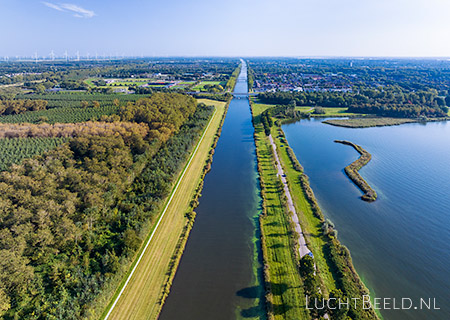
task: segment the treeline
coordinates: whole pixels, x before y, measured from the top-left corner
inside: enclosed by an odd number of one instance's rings
[[[201,93],[197,93],[193,95],[196,99],[207,99],[225,102],[229,100],[232,96],[232,94],[228,92],[227,92],[223,94],[215,94]]]
[[[161,86],[163,87],[143,87],[135,85],[133,85],[128,87],[128,90],[132,91],[136,94],[142,95],[146,94],[146,95],[155,93],[156,92],[165,92],[165,93],[169,92],[182,93],[188,91],[189,91],[189,87],[181,88],[168,88]]]
[[[268,92],[264,93],[261,93],[257,96],[262,103],[284,105],[309,106],[338,107],[346,107],[351,104],[354,100],[349,100],[353,96],[347,93],[341,94],[342,93],[320,92]]]
[[[398,118],[417,118],[422,117],[429,118],[440,117],[444,117],[448,116],[448,106],[436,107],[425,107],[418,105],[401,105],[397,104],[385,105],[373,104],[375,105],[365,104],[360,105],[353,105],[348,108],[347,112],[367,114],[374,114],[378,116]]]
[[[50,124],[46,123],[38,124],[31,124],[27,123],[17,124],[4,124],[0,123],[0,138],[12,138],[47,137],[67,137],[90,136],[104,136],[119,135],[125,138],[130,136],[135,135],[145,138],[149,131],[148,125],[144,123],[122,122],[118,121],[110,122],[91,122],[73,123],[64,123]]]
[[[250,92],[252,91],[254,83],[255,78],[255,74],[253,70],[251,69],[249,65],[248,64],[247,74],[248,88]]]
[[[234,89],[238,76],[239,76],[242,65],[240,64],[232,73],[226,84],[225,89],[228,91],[230,91]]]
[[[267,136],[270,135],[270,129],[273,125],[273,121],[272,117],[275,117],[283,119],[299,119],[303,117],[308,117],[308,115],[303,113],[300,111],[295,109],[294,105],[283,106],[277,105],[277,106],[269,108],[262,112],[260,116],[262,124],[263,124],[265,133]]]
[[[25,100],[19,99],[21,100],[0,100],[0,115],[11,115],[23,113],[27,111],[34,111],[45,110],[47,106],[48,102],[45,100],[31,100],[29,99]]]
[[[219,93],[223,91],[224,89],[222,85],[218,84],[205,84],[201,90],[201,91],[205,91],[211,93]]]
[[[259,94],[258,97],[262,103],[302,106],[337,107],[347,107],[349,112],[375,114],[380,116],[399,117],[442,117],[447,116],[448,108],[446,105],[446,99],[438,94],[437,90],[431,89],[425,91],[407,92],[398,87],[394,86],[381,89],[361,89],[356,93],[315,92],[272,92]]]
[[[113,292],[104,292],[105,288],[114,289],[116,282],[145,237],[149,223],[159,210],[172,185],[213,112],[213,107],[199,107],[191,110],[190,99],[185,100],[189,106],[173,103],[182,101],[183,97],[167,96],[167,103],[178,113],[178,117],[171,113],[164,119],[162,112],[167,108],[158,108],[155,116],[151,115],[151,102],[141,102],[135,105],[131,115],[153,129],[155,124],[147,121],[162,121],[159,128],[171,128],[175,133],[157,150],[139,135],[124,137],[120,135],[76,137],[65,144],[41,156],[26,160],[20,165],[12,166],[10,170],[0,173],[0,189],[2,193],[0,217],[0,315],[5,319],[47,319],[51,318],[80,319],[98,307],[94,301],[100,295],[109,296]],[[149,100],[155,102],[164,97],[158,96]],[[144,115],[141,119],[138,114]]]
[[[273,124],[273,121],[268,109],[261,114],[261,121],[263,125],[266,136],[269,136],[271,132],[271,128]]]

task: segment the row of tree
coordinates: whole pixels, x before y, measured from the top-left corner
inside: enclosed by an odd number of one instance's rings
[[[90,136],[97,136],[95,135],[108,136],[120,135],[125,139],[131,136],[136,135],[142,138],[146,138],[149,131],[148,125],[144,123],[139,123],[116,121],[105,122],[101,121],[87,121],[89,122],[73,123],[62,123],[50,124],[46,123],[36,124],[24,123],[20,124],[10,123],[0,123],[0,139],[5,138],[16,138],[39,137],[67,137]]]
[[[438,95],[437,90],[431,89],[426,91],[406,92],[398,87],[392,87],[381,89],[362,89],[356,93],[316,92],[275,92],[263,93],[258,95],[260,101],[264,103],[303,106],[338,107],[347,107],[349,112],[364,113],[369,113],[382,116],[399,117],[418,117],[422,116],[431,117],[443,117],[447,115],[448,110],[446,98]]]

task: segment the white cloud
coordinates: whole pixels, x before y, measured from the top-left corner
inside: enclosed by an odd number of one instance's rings
[[[47,2],[42,2],[44,5],[50,8],[60,11],[64,11],[61,7],[55,4],[54,4]]]
[[[51,3],[47,2],[42,2],[44,5],[48,7],[56,10],[59,11],[72,13],[74,17],[81,18],[91,18],[95,16],[96,15],[93,11],[85,9],[77,5],[68,3],[58,4]]]
[[[93,11],[85,9],[81,7],[74,4],[61,4],[60,6],[64,9],[73,12],[75,17],[86,18],[91,18],[96,15],[95,14]]]

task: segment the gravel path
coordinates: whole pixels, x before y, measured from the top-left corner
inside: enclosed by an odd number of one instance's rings
[[[282,181],[285,194],[287,198],[287,202],[289,210],[294,214],[291,217],[295,225],[295,229],[299,236],[299,250],[300,258],[310,253],[311,252],[307,246],[305,240],[299,221],[296,210],[294,206],[292,198],[288,187],[286,178],[279,159],[275,144],[271,135],[270,134],[269,139],[272,146],[277,164],[277,176],[281,177],[281,181]]]

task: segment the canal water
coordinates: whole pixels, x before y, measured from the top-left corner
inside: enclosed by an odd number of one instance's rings
[[[385,319],[402,320],[437,319],[450,319],[450,198],[450,122],[439,122],[423,124],[406,124],[399,126],[359,129],[343,128],[322,124],[320,120],[303,120],[295,123],[282,126],[288,141],[310,179],[311,185],[326,216],[335,223],[340,241],[350,249],[356,269],[370,289],[373,297],[387,298],[390,305],[381,312]],[[359,172],[378,193],[378,201],[367,203],[360,199],[361,191],[348,179],[343,171],[344,167],[359,157],[358,153],[351,147],[334,143],[334,139],[347,140],[360,145],[372,154],[372,161]],[[405,298],[405,308],[409,307],[411,298],[413,304],[409,310],[394,310],[393,298],[396,298],[396,308],[402,308],[400,299]],[[425,310],[429,307],[434,308],[434,299],[439,310]],[[427,305],[420,305],[421,297]]]
[[[212,319],[216,320],[245,319],[265,319],[264,292],[262,285],[262,269],[259,239],[258,216],[261,212],[255,149],[249,102],[246,96],[234,97],[231,102],[215,152],[211,171],[206,175],[195,222],[189,238],[170,292],[159,319],[166,320],[184,319],[201,320]],[[244,61],[234,92],[239,93],[248,92],[247,79],[247,68]]]

